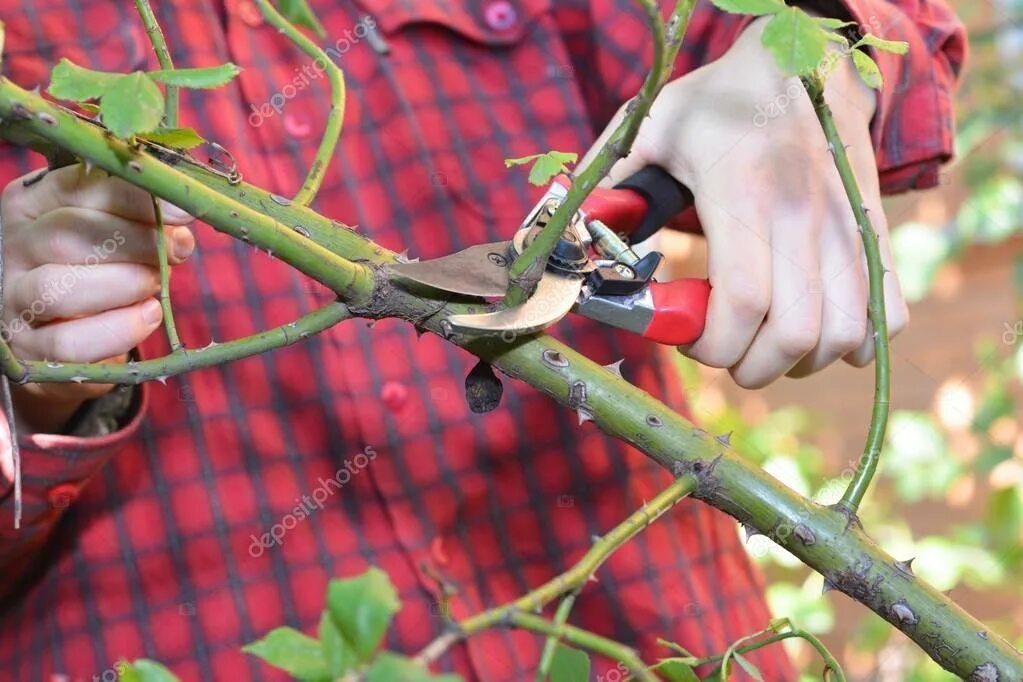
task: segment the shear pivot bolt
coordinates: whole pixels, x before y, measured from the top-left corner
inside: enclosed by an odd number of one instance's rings
[[[627,265],[623,263],[618,263],[613,266],[614,271],[622,277],[626,279],[633,279],[635,276],[633,269]]]
[[[493,264],[500,267],[504,267],[507,263],[506,258],[502,255],[496,252],[492,252],[487,255],[488,260]]]

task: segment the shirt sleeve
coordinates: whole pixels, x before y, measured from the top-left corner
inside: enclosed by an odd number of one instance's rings
[[[966,58],[967,44],[965,27],[945,0],[843,0],[832,2],[792,2],[826,15],[849,19],[857,23],[860,33],[871,33],[884,39],[906,41],[910,48],[905,56],[870,49],[870,53],[880,67],[884,80],[872,129],[882,189],[887,194],[932,187],[938,183],[940,166],[952,157],[954,149],[954,92]],[[721,26],[709,44],[717,46],[707,61],[723,54],[722,46],[730,46],[751,20],[747,16],[738,22],[715,9],[711,10],[722,15],[712,23]]]
[[[0,575],[4,576],[0,590],[0,597],[29,570],[59,521],[90,480],[138,431],[148,403],[148,391],[144,384],[138,387],[131,415],[121,428],[106,435],[87,437],[51,434],[28,434],[19,436],[23,502],[21,528],[14,529],[14,488],[10,428],[0,412]]]

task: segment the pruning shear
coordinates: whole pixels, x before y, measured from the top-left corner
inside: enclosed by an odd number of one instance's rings
[[[571,311],[662,344],[682,345],[694,342],[703,333],[710,290],[708,280],[689,278],[660,283],[652,277],[664,256],[655,250],[640,258],[629,246],[647,239],[674,216],[693,204],[693,194],[661,168],[649,165],[613,188],[597,188],[588,196],[557,243],[533,294],[524,303],[483,313],[450,315],[446,321],[452,331],[475,336],[494,335],[508,337],[535,332],[552,325]],[[552,217],[571,186],[571,177],[559,174],[510,240],[476,245],[450,255],[428,261],[400,263],[391,266],[398,281],[455,294],[486,298],[504,297],[509,285],[508,267]]]

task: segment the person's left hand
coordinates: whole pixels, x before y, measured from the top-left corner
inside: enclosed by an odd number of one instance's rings
[[[682,352],[705,365],[728,368],[737,384],[758,389],[784,375],[803,376],[820,370],[842,357],[858,367],[868,364],[874,355],[873,332],[867,318],[868,290],[864,252],[858,228],[816,115],[798,79],[785,78],[759,40],[764,20],[754,22],[722,58],[666,85],[643,123],[631,154],[615,165],[606,183],[615,184],[646,165],[659,165],[692,190],[708,248],[709,277],[712,289],[704,335]],[[869,126],[875,109],[875,93],[862,84],[849,59],[842,59],[828,79],[826,91],[880,241],[885,268],[893,268]],[[908,312],[894,271],[884,276],[889,335],[897,335],[908,321]],[[579,167],[583,168],[621,119],[623,107]]]

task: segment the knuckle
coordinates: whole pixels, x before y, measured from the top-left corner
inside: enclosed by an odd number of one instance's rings
[[[46,335],[43,349],[46,353],[45,357],[59,361],[74,361],[78,360],[79,342],[75,334],[68,333],[63,330],[56,330],[51,333]]]
[[[26,191],[22,184],[21,180],[14,180],[7,184],[0,195],[0,209],[2,209],[2,217],[6,219],[23,212],[22,209],[24,198]]]
[[[765,316],[770,307],[771,295],[769,288],[755,278],[745,275],[735,274],[724,284],[724,293],[730,307],[734,314],[746,320],[760,320]]]
[[[786,357],[795,358],[801,357],[812,351],[819,341],[819,325],[811,323],[801,324],[785,325],[779,333],[778,342],[778,348]]]
[[[847,319],[835,327],[831,334],[831,343],[835,349],[841,353],[846,353],[854,350],[864,343],[867,332],[867,323],[866,316],[864,315],[856,319]]]

